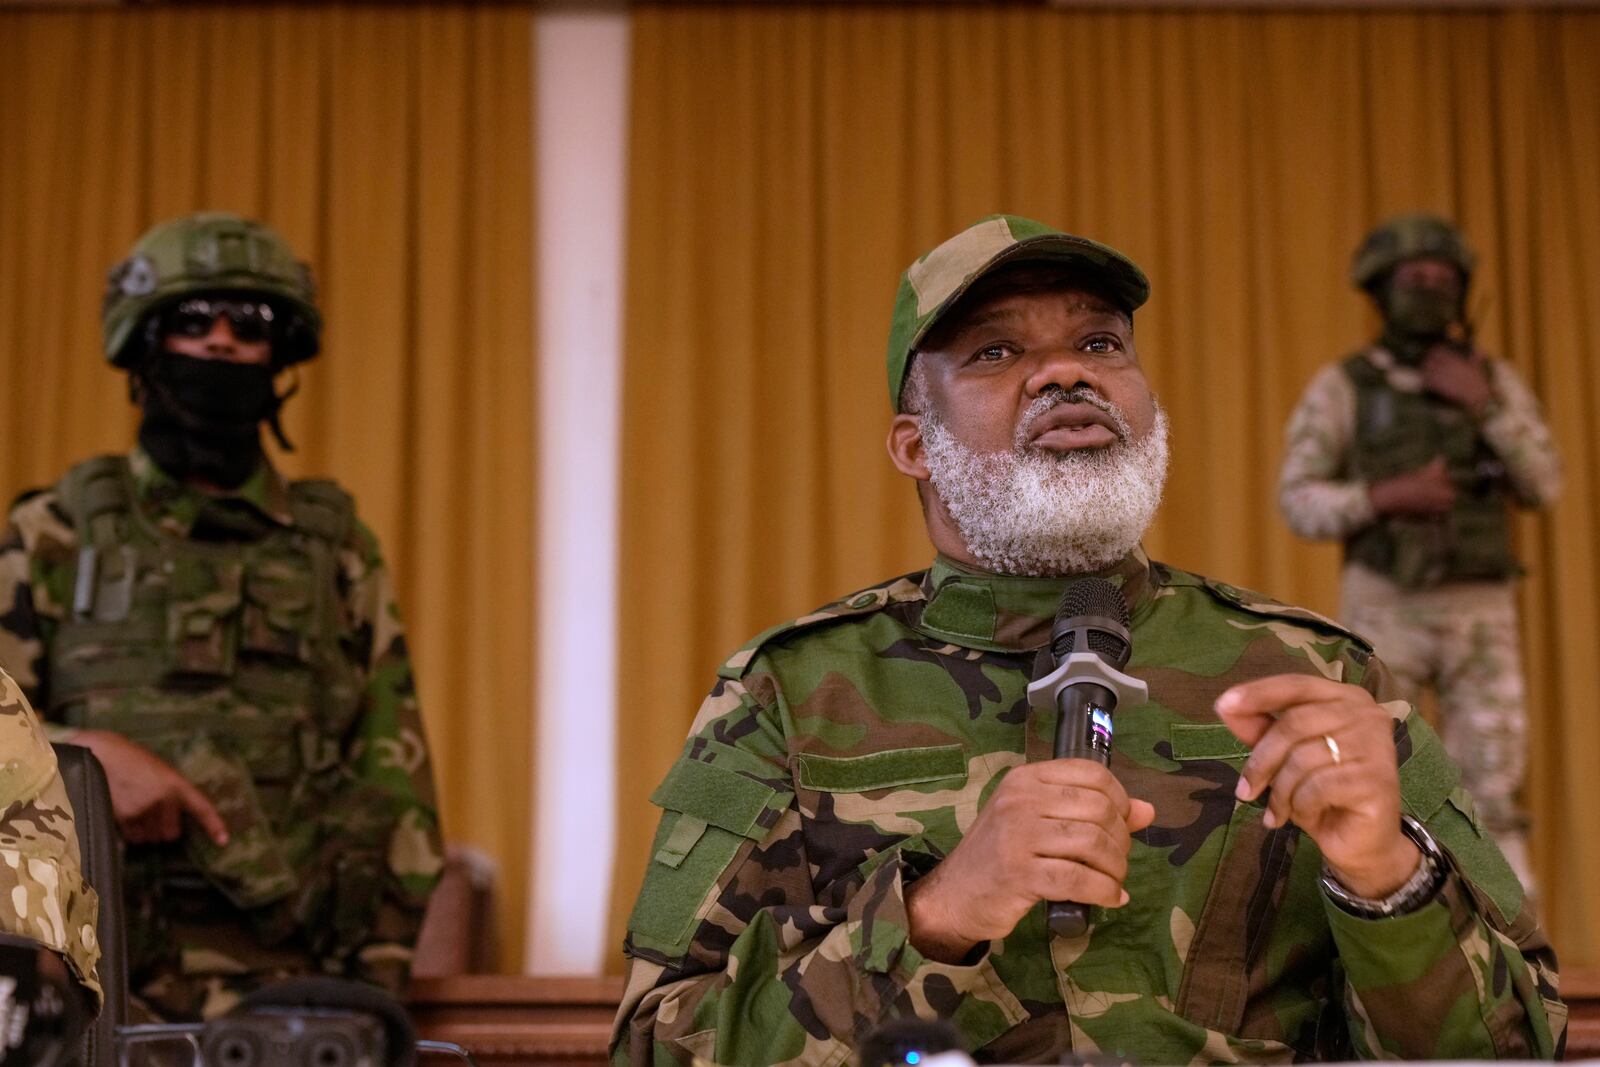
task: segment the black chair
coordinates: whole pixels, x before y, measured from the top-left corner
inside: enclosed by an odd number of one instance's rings
[[[80,846],[82,873],[99,897],[97,936],[102,950],[97,973],[104,992],[104,1008],[85,1035],[79,1061],[83,1067],[114,1067],[117,1063],[116,1028],[126,1021],[128,993],[127,983],[125,921],[122,893],[121,844],[104,771],[92,753],[82,746],[54,744],[60,773],[73,809]]]

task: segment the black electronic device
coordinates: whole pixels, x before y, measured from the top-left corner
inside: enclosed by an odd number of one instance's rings
[[[69,1062],[88,1020],[82,994],[64,959],[35,939],[11,934],[0,934],[0,1067],[52,1067]]]
[[[475,1061],[466,1049],[452,1043],[418,1039],[403,1006],[384,990],[363,983],[329,977],[315,976],[281,981],[247,994],[233,1011],[204,1023],[136,1025],[119,1028],[119,1042],[124,1052],[141,1045],[184,1043],[191,1051],[191,1067],[414,1067],[420,1053],[451,1055],[473,1065]],[[162,1061],[173,1059],[170,1051]]]
[[[918,1067],[932,1056],[961,1049],[960,1038],[954,1027],[944,1021],[930,1021],[913,1016],[886,1021],[870,1032],[861,1042],[857,1057],[858,1067]]]

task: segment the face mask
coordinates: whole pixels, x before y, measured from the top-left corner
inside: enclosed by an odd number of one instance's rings
[[[1394,333],[1413,338],[1432,338],[1443,337],[1450,326],[1461,319],[1460,300],[1453,294],[1425,287],[1397,288],[1390,292],[1385,310],[1386,323]]]
[[[140,445],[166,473],[181,480],[196,478],[224,488],[236,488],[253,473],[263,458],[258,425],[275,414],[280,402],[273,389],[273,368],[164,353],[155,359],[143,374],[142,419],[139,434]]]

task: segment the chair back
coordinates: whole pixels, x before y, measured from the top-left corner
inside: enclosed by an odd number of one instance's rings
[[[95,890],[99,900],[97,935],[101,951],[98,975],[104,994],[104,1008],[85,1034],[79,1061],[83,1067],[117,1067],[116,1028],[126,1021],[128,995],[126,965],[125,911],[122,894],[121,845],[104,770],[89,749],[80,746],[58,743],[54,746],[61,777],[74,812],[83,877]]]

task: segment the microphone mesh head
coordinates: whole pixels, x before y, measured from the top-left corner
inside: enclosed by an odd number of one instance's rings
[[[1068,619],[1079,616],[1089,616],[1111,619],[1117,622],[1125,629],[1130,626],[1130,612],[1125,598],[1117,587],[1103,578],[1093,577],[1078,580],[1069,585],[1063,593],[1057,612],[1057,618]]]
[[[1065,589],[1059,604],[1052,633],[1052,652],[1058,660],[1079,650],[1076,646],[1080,627],[1085,636],[1086,651],[1092,652],[1119,669],[1125,665],[1131,651],[1129,632],[1131,618],[1126,599],[1117,587],[1103,578],[1094,577],[1076,580]],[[1084,625],[1093,619],[1097,625]]]

